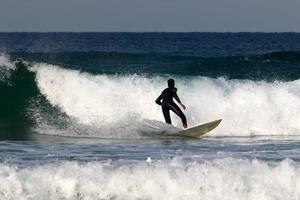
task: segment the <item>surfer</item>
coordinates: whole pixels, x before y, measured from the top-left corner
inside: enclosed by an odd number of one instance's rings
[[[177,94],[177,89],[175,86],[175,81],[172,79],[170,79],[166,82],[168,82],[168,86],[155,101],[157,104],[162,106],[162,110],[166,123],[171,124],[170,112],[169,111],[171,110],[181,118],[183,125],[184,128],[187,128],[187,123],[186,118],[183,112],[182,111],[173,100],[173,96],[174,97],[181,107],[185,110],[186,108],[187,107],[183,104],[181,102]]]

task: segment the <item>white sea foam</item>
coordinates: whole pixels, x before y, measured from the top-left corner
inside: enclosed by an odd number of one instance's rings
[[[166,128],[160,107],[153,102],[166,86],[166,77],[160,77],[148,78],[137,75],[120,76],[114,75],[93,75],[46,64],[35,64],[32,70],[36,71],[36,81],[41,92],[53,106],[57,106],[69,116],[75,119],[79,123],[91,127],[103,128],[104,132],[98,131],[99,136],[110,131],[117,132],[134,132],[138,129],[144,128],[145,120],[147,120],[146,127]],[[228,80],[221,78],[217,79],[201,77],[177,77],[176,81],[179,97],[187,106],[186,115],[190,126],[221,118],[224,122],[209,136],[242,136],[265,135],[296,135],[300,133],[300,80],[288,82],[280,82],[268,83],[263,81],[237,80]],[[172,114],[174,125],[180,127],[182,122]],[[152,120],[162,121],[157,122]]]
[[[11,62],[9,56],[3,53],[1,53],[0,56],[0,65],[1,67],[5,67],[11,69],[15,69],[15,65]]]
[[[81,164],[75,162],[71,162],[58,164],[50,164],[29,168],[18,169],[4,164],[0,164],[0,199],[115,199],[126,199],[130,200],[139,199],[170,199],[174,200],[179,199],[217,199],[230,200],[234,199],[257,200],[264,200],[271,199],[275,200],[288,199],[299,199],[300,195],[300,168],[299,164],[290,160],[286,160],[275,163],[268,163],[263,161],[253,160],[241,160],[228,158],[201,162],[185,162],[177,158],[167,161],[157,161],[153,162],[141,161],[135,164],[113,164],[109,162],[104,163],[96,162]]]
[[[9,56],[3,53],[0,53],[0,81],[4,81],[3,82],[8,80],[11,74],[12,70],[16,69],[15,68],[15,66],[13,62],[11,62]]]

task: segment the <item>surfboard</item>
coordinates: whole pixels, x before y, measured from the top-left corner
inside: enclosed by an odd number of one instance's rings
[[[172,136],[188,137],[193,138],[197,138],[213,130],[214,129],[221,123],[222,119],[220,119],[207,123],[192,127],[181,131],[177,133],[172,134]]]

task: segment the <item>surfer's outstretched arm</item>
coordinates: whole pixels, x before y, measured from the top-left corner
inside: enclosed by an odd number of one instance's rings
[[[162,105],[161,99],[162,101],[162,95],[160,95],[156,100],[155,102],[159,105]]]

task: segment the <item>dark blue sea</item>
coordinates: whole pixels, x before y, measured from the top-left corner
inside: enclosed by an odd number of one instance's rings
[[[0,33],[0,199],[109,199],[113,200],[170,199],[220,199],[225,200],[240,199],[263,200],[300,199],[300,33]],[[171,114],[173,126],[165,124],[161,109],[154,101],[167,85],[168,78],[175,79],[178,95],[187,108],[184,112],[190,127],[222,118],[222,123],[214,130],[198,139],[177,138],[169,136],[183,128],[177,115]]]

